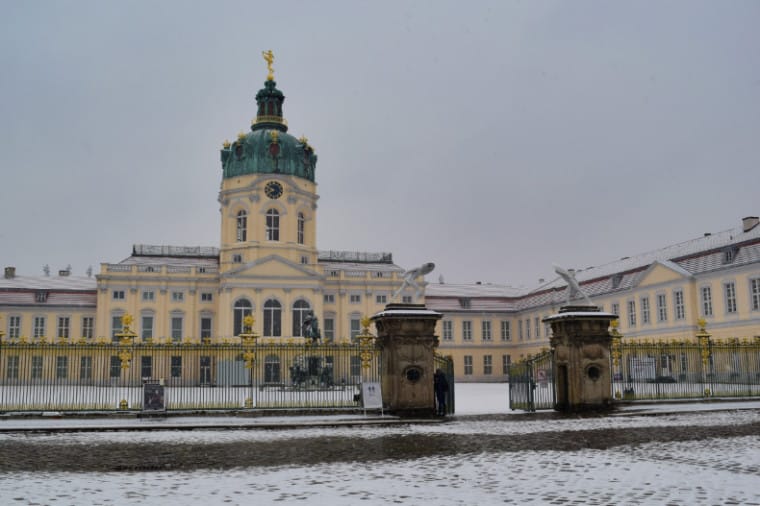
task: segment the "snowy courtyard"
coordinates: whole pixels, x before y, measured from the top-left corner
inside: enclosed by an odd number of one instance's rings
[[[53,448],[83,449],[94,454],[101,448],[151,447],[156,454],[179,445],[189,446],[200,459],[217,444],[232,448],[285,448],[294,455],[313,453],[319,456],[309,463],[298,457],[288,464],[273,458],[273,465],[263,465],[251,455],[252,466],[243,461],[221,468],[200,466],[196,469],[138,469],[115,472],[70,472],[63,461],[56,471],[25,470],[0,473],[0,504],[29,505],[140,504],[182,505],[249,504],[535,504],[760,504],[760,402],[652,405],[631,407],[605,417],[555,417],[508,411],[504,384],[461,384],[457,386],[457,415],[443,423],[296,427],[292,428],[235,430],[197,427],[203,423],[219,423],[222,417],[175,420],[176,430],[159,430],[32,433],[7,432],[0,434],[0,447],[8,460],[8,451],[20,447],[31,457],[43,461]],[[57,420],[14,420],[0,421],[0,428],[37,424],[41,428],[62,423]],[[273,423],[323,423],[335,417],[268,418]],[[734,437],[709,437],[712,429],[731,427],[746,435]],[[641,442],[641,434],[676,433],[676,439]],[[513,441],[529,441],[524,449],[514,450]],[[342,416],[343,421],[362,419],[362,415]],[[338,455],[330,454],[331,441],[335,441]],[[595,437],[616,439],[601,445]],[[183,431],[183,424],[197,428]]]

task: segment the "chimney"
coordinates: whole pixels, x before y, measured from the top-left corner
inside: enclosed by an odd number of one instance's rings
[[[760,222],[760,218],[756,216],[749,216],[742,219],[743,227],[743,232],[748,232],[755,228]]]
[[[15,274],[16,268],[12,266],[6,266],[4,270],[4,275],[5,279],[11,279],[15,278]]]
[[[63,270],[59,270],[58,274],[59,274],[60,277],[66,277],[70,275],[70,271],[69,269],[65,269]]]

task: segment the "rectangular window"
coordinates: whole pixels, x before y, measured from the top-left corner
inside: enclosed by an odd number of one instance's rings
[[[38,338],[45,336],[45,328],[46,324],[45,317],[37,316],[33,320],[34,323],[33,328],[33,337]]]
[[[482,321],[482,340],[485,341],[491,341],[491,321],[484,320],[486,321]]]
[[[540,338],[540,318],[535,316],[534,321],[534,325],[535,335],[536,339]]]
[[[201,302],[213,302],[213,293],[211,292],[202,292],[201,295]]]
[[[491,375],[492,373],[492,356],[490,355],[484,355],[483,358],[483,374],[486,375]]]
[[[704,316],[712,316],[713,314],[712,303],[711,286],[704,286],[701,288],[702,310]]]
[[[531,337],[531,322],[529,318],[525,320],[525,339],[530,341]]]
[[[110,365],[109,372],[110,378],[119,378],[121,374],[121,359],[117,356],[110,356]]]
[[[735,283],[733,282],[729,282],[724,284],[725,295],[726,313],[733,313],[737,312],[736,294]]]
[[[636,310],[635,301],[628,301],[628,322],[630,327],[636,326]]]
[[[412,296],[408,295],[403,295],[402,298],[402,303],[407,304],[411,304],[412,302]]]
[[[7,379],[19,379],[19,365],[20,357],[16,355],[17,356],[8,356],[7,361],[7,368],[6,375]]]
[[[667,321],[667,305],[666,298],[665,294],[658,294],[656,298],[657,302],[658,321],[663,322]]]
[[[170,373],[172,378],[181,378],[182,374],[182,356],[171,356],[171,362]]]
[[[21,316],[9,316],[8,337],[10,338],[19,338],[21,334]]]
[[[444,320],[442,324],[443,332],[443,340],[444,340],[448,341],[453,340],[453,322],[450,320]]]
[[[472,375],[473,373],[473,357],[470,355],[466,355],[463,357],[464,361],[464,375]]]
[[[31,379],[41,379],[43,374],[43,356],[33,356],[31,364]]]
[[[63,379],[67,378],[68,374],[68,356],[57,356],[56,359],[56,378]]]
[[[760,278],[750,279],[751,299],[751,304],[752,310],[760,310]]]
[[[92,356],[81,356],[80,359],[80,379],[84,380],[88,380],[92,379]]]
[[[324,323],[324,338],[329,341],[333,341],[335,337],[334,318],[325,318]]]
[[[463,332],[463,339],[464,341],[468,341],[472,340],[472,322],[470,321],[464,321],[462,322]]]
[[[360,319],[356,318],[352,318],[350,321],[350,336],[352,341],[360,334],[361,328]]]
[[[151,302],[155,300],[155,292],[153,291],[143,291],[142,294],[142,300],[145,302]]]
[[[361,295],[359,294],[350,294],[350,298],[349,302],[352,303],[360,303],[361,301]]]
[[[112,316],[112,341],[118,341],[119,339],[118,334],[122,333],[122,321],[121,316]]]
[[[200,374],[199,379],[201,385],[209,385],[211,382],[211,370],[212,362],[210,356],[201,356],[199,359],[199,372]]]
[[[57,337],[59,338],[68,339],[70,336],[70,317],[59,317],[58,320]]]
[[[508,355],[502,355],[502,366],[504,376],[509,374],[509,368],[511,364],[511,356],[507,354]]]
[[[82,317],[82,337],[89,339],[93,338],[94,334],[94,317]]]
[[[523,322],[522,320],[518,320],[518,336],[519,340],[523,340]]]
[[[152,378],[152,356],[141,356],[141,378]]]
[[[505,320],[504,320],[502,321],[501,322],[501,340],[504,341],[508,341],[511,339],[511,335],[510,322]]]
[[[172,341],[176,342],[180,342],[182,340],[183,326],[183,317],[171,317],[171,335]]]
[[[621,316],[620,309],[619,303],[612,303],[611,306],[611,313],[618,316],[618,318]]]
[[[142,324],[141,339],[144,341],[153,338],[153,331],[154,317],[145,315],[142,318]]]
[[[387,303],[387,295],[376,295],[376,303],[379,304],[383,304]]]
[[[323,302],[325,303],[329,303],[331,304],[335,302],[335,295],[333,294],[324,294],[323,298]]]
[[[642,324],[650,324],[650,314],[649,301],[648,297],[643,297],[640,299],[641,309],[641,316]]]
[[[685,318],[684,294],[682,290],[678,290],[674,292],[674,296],[675,320],[681,320]]]
[[[172,294],[172,301],[175,302],[183,302],[184,300],[184,292],[178,291],[173,291]]]
[[[125,291],[123,290],[113,290],[112,294],[113,296],[113,300],[125,300]]]
[[[212,335],[212,317],[201,317],[201,339],[210,339]]]

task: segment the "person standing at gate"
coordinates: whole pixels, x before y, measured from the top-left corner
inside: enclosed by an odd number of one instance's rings
[[[436,415],[445,416],[446,412],[446,397],[449,390],[448,382],[445,375],[439,367],[434,374],[434,389],[437,406]]]

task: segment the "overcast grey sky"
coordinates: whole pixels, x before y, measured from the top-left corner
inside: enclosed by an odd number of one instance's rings
[[[580,269],[740,225],[741,217],[760,214],[760,1],[478,1],[394,2],[112,1],[28,2],[0,0],[0,263],[16,266],[20,275],[38,275],[45,263],[55,271],[71,263],[75,274],[128,257],[133,243],[219,246],[219,216],[217,200],[221,171],[218,152],[223,141],[248,128],[256,110],[254,96],[267,76],[261,50],[275,51],[275,79],[286,96],[284,112],[294,136],[305,134],[318,152],[318,248],[393,252],[395,261],[406,269],[431,260],[438,268],[427,279],[535,286],[539,277],[552,278],[551,262]]]

